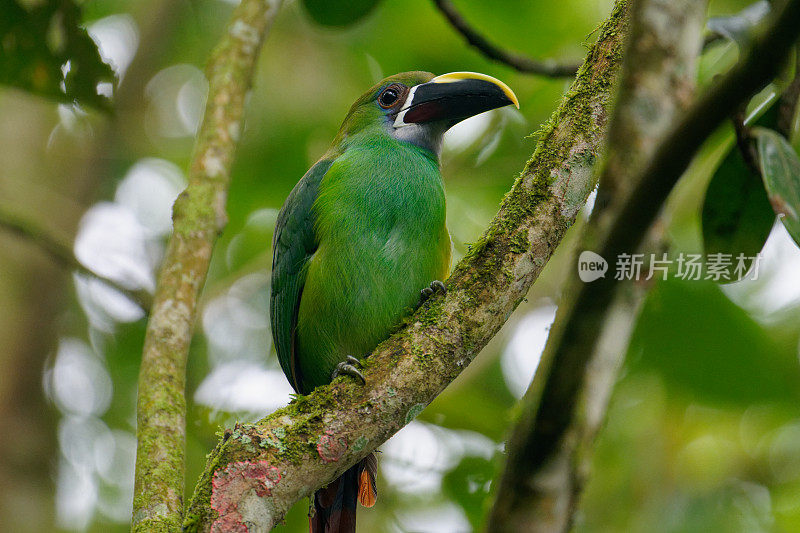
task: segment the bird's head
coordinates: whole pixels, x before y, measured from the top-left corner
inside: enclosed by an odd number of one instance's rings
[[[399,140],[416,144],[438,154],[444,132],[457,123],[467,118],[489,110],[512,104],[519,108],[518,100],[509,87],[501,81],[487,75],[473,72],[455,72],[437,76],[421,70],[393,75],[383,80],[371,88],[354,103],[341,127],[334,144],[338,144],[357,137],[361,134],[387,134]]]

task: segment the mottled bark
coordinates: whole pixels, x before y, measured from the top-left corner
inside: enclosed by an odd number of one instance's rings
[[[241,426],[224,438],[210,456],[207,467],[198,484],[184,524],[188,531],[222,531],[245,527],[250,531],[266,531],[278,523],[291,505],[326,484],[415,418],[473,359],[513,312],[560,242],[595,183],[592,168],[600,150],[606,124],[611,87],[619,68],[626,15],[626,2],[621,0],[598,32],[599,38],[557,111],[539,133],[539,144],[485,234],[447,280],[448,294],[432,298],[408,320],[407,325],[379,346],[365,362],[366,386],[342,379],[299,399],[256,424]]]
[[[791,2],[731,73],[705,94],[685,113],[679,113],[690,95],[692,68],[698,48],[703,3],[650,0],[637,4],[631,43],[626,56],[624,80],[609,135],[609,156],[600,181],[603,195],[598,194],[598,205],[583,244],[614,264],[618,254],[635,252],[671,190],[705,139],[734,109],[775,76],[797,34],[800,2]],[[534,382],[524,398],[523,414],[508,443],[509,456],[489,523],[489,531],[567,531],[591,457],[590,451],[624,348],[631,324],[617,319],[636,312],[636,304],[623,294],[614,299],[617,285],[612,274],[591,283],[580,283],[574,273],[572,296],[560,309]]]
[[[136,531],[178,531],[182,520],[184,475],[185,419],[185,367],[195,319],[199,292],[205,280],[214,243],[226,220],[225,206],[230,171],[242,121],[245,98],[250,86],[261,44],[280,6],[280,0],[243,0],[237,7],[222,39],[211,56],[207,69],[209,92],[207,105],[189,172],[188,186],[175,203],[173,215],[174,228],[159,277],[146,335],[139,380],[136,475],[132,528]]]

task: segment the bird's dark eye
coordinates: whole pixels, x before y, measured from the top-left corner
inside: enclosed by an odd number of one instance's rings
[[[382,92],[378,98],[378,102],[381,107],[385,109],[392,107],[397,101],[400,95],[400,89],[395,86],[389,86]]]

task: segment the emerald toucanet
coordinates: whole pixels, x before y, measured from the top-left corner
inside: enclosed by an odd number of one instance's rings
[[[362,378],[356,367],[359,359],[370,353],[417,303],[436,290],[444,290],[443,282],[450,268],[451,242],[445,223],[445,196],[438,162],[444,131],[467,117],[510,104],[519,105],[515,95],[503,82],[479,73],[459,72],[438,76],[420,71],[395,74],[372,87],[353,104],[329,150],[297,183],[281,209],[274,234],[270,309],[272,331],[281,367],[295,390],[304,395],[342,373]],[[369,506],[375,502],[375,457],[371,455],[314,495],[314,512],[311,517],[311,531],[355,531],[356,499]]]

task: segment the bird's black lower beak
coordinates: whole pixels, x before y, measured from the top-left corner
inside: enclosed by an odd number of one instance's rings
[[[508,86],[496,79],[486,75],[475,73],[459,72],[438,76],[429,82],[415,86],[408,99],[396,118],[395,125],[437,122],[445,122],[448,128],[464,119],[486,111],[512,104],[519,108],[517,98]]]

